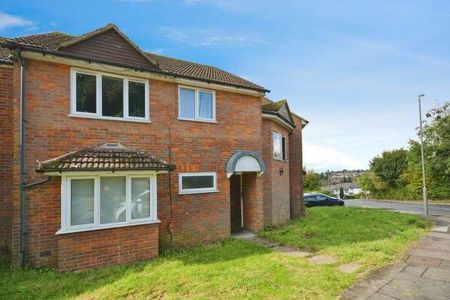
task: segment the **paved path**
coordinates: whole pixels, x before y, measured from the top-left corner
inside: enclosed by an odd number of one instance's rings
[[[342,299],[450,299],[450,234],[449,230],[450,218],[446,217],[431,217],[436,225],[430,233],[420,239],[419,244],[409,252],[405,262],[399,263],[383,269],[374,274],[370,274],[367,278],[358,282],[342,295]]]
[[[419,214],[423,214],[423,205],[420,203],[412,203],[390,202],[386,201],[364,200],[345,200],[345,205],[348,206],[369,207],[374,208],[383,208],[395,210],[412,213]],[[430,204],[429,207],[429,213],[433,215],[437,215],[450,216],[450,205]]]
[[[301,258],[307,257],[307,261],[312,264],[334,264],[338,261],[336,258],[328,255],[316,255],[315,253],[288,246],[283,246],[278,243],[274,241],[259,237],[257,237],[254,233],[247,231],[242,231],[237,233],[232,234],[233,238],[249,241],[260,245],[270,249],[273,251],[281,253],[285,255]],[[362,266],[357,263],[349,263],[336,266],[339,271],[345,273],[352,273],[358,270]]]

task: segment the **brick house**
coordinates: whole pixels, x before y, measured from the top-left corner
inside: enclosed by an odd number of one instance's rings
[[[0,240],[2,249],[9,252],[22,264],[55,267],[62,271],[87,269],[154,258],[162,247],[184,247],[229,237],[231,232],[242,230],[260,231],[266,225],[283,223],[302,214],[302,129],[308,122],[290,112],[287,101],[272,102],[265,97],[265,88],[217,68],[144,52],[115,26],[111,24],[87,34],[76,36],[55,32],[8,39],[0,37],[0,195]]]

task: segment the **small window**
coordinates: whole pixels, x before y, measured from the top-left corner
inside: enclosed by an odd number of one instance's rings
[[[101,177],[100,184],[100,224],[108,224],[122,222],[126,222],[126,196],[125,177],[120,176],[120,177],[115,176],[113,177]]]
[[[281,160],[285,160],[287,159],[286,146],[286,139],[284,136],[277,132],[273,132],[273,157],[276,159]]]
[[[109,76],[105,74],[80,71],[73,69],[71,83],[71,114],[88,117],[106,119],[138,121],[149,121],[149,92],[148,81],[134,79],[113,75]]]
[[[129,116],[132,117],[136,117],[145,118],[145,84],[140,82],[137,82],[129,81],[128,89],[129,95]]]
[[[179,183],[180,187],[179,190],[181,194],[194,193],[198,193],[215,192],[217,191],[216,180],[216,173],[179,173]]]
[[[71,199],[70,214],[70,225],[74,226],[78,225],[93,224],[94,222],[94,198],[95,192],[94,183],[94,179],[72,179],[70,183],[70,195]]]
[[[116,117],[120,118],[123,117],[123,79],[119,78],[112,77],[102,76],[102,116]]]
[[[92,113],[96,114],[97,110],[96,103],[97,103],[96,94],[96,76],[94,75],[85,74],[81,73],[76,73],[76,112]]]
[[[215,96],[214,92],[210,91],[184,87],[180,87],[179,92],[179,119],[188,120],[211,121],[215,121]]]
[[[325,196],[321,195],[317,195],[317,200],[319,201],[323,201],[329,199]]]
[[[213,94],[210,92],[201,91],[200,90],[199,95],[198,115],[200,119],[208,119],[212,120],[214,118],[213,115]]]
[[[131,219],[137,219],[146,218],[150,217],[150,211],[151,201],[150,197],[151,191],[150,182],[148,178],[132,178],[131,181]]]
[[[195,90],[192,89],[180,88],[180,98],[179,102],[180,110],[179,117],[185,119],[195,119]]]

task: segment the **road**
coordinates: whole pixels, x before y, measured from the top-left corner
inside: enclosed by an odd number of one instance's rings
[[[406,212],[419,214],[423,214],[423,205],[420,203],[412,203],[390,202],[385,201],[363,200],[344,200],[346,206],[370,207],[373,208],[382,208],[389,209]],[[435,215],[450,216],[450,205],[430,204],[429,207],[429,212],[431,215]]]

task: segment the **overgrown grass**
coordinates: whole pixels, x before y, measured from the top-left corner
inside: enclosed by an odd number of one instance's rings
[[[166,252],[154,261],[79,273],[62,273],[49,269],[28,269],[11,271],[8,263],[4,262],[0,264],[0,299],[114,299],[118,298],[137,299],[182,299],[186,298],[205,299],[261,298],[330,299],[338,297],[341,292],[357,279],[359,273],[343,274],[336,270],[336,265],[314,265],[309,263],[307,259],[287,256],[248,242],[230,239],[225,241],[178,252]],[[428,226],[427,222],[417,217],[382,211],[373,211],[355,208],[319,208],[311,210],[308,218],[271,231],[264,231],[262,235],[286,243],[333,254],[339,258],[339,262],[356,261],[364,263],[364,268],[383,265],[396,257]]]
[[[373,269],[391,262],[400,256],[405,248],[418,238],[430,225],[429,221],[418,216],[383,210],[370,209],[351,207],[324,207],[309,209],[307,218],[293,221],[284,226],[263,231],[260,235],[284,244],[332,255],[339,259],[339,263],[356,262],[363,264],[365,270]]]

